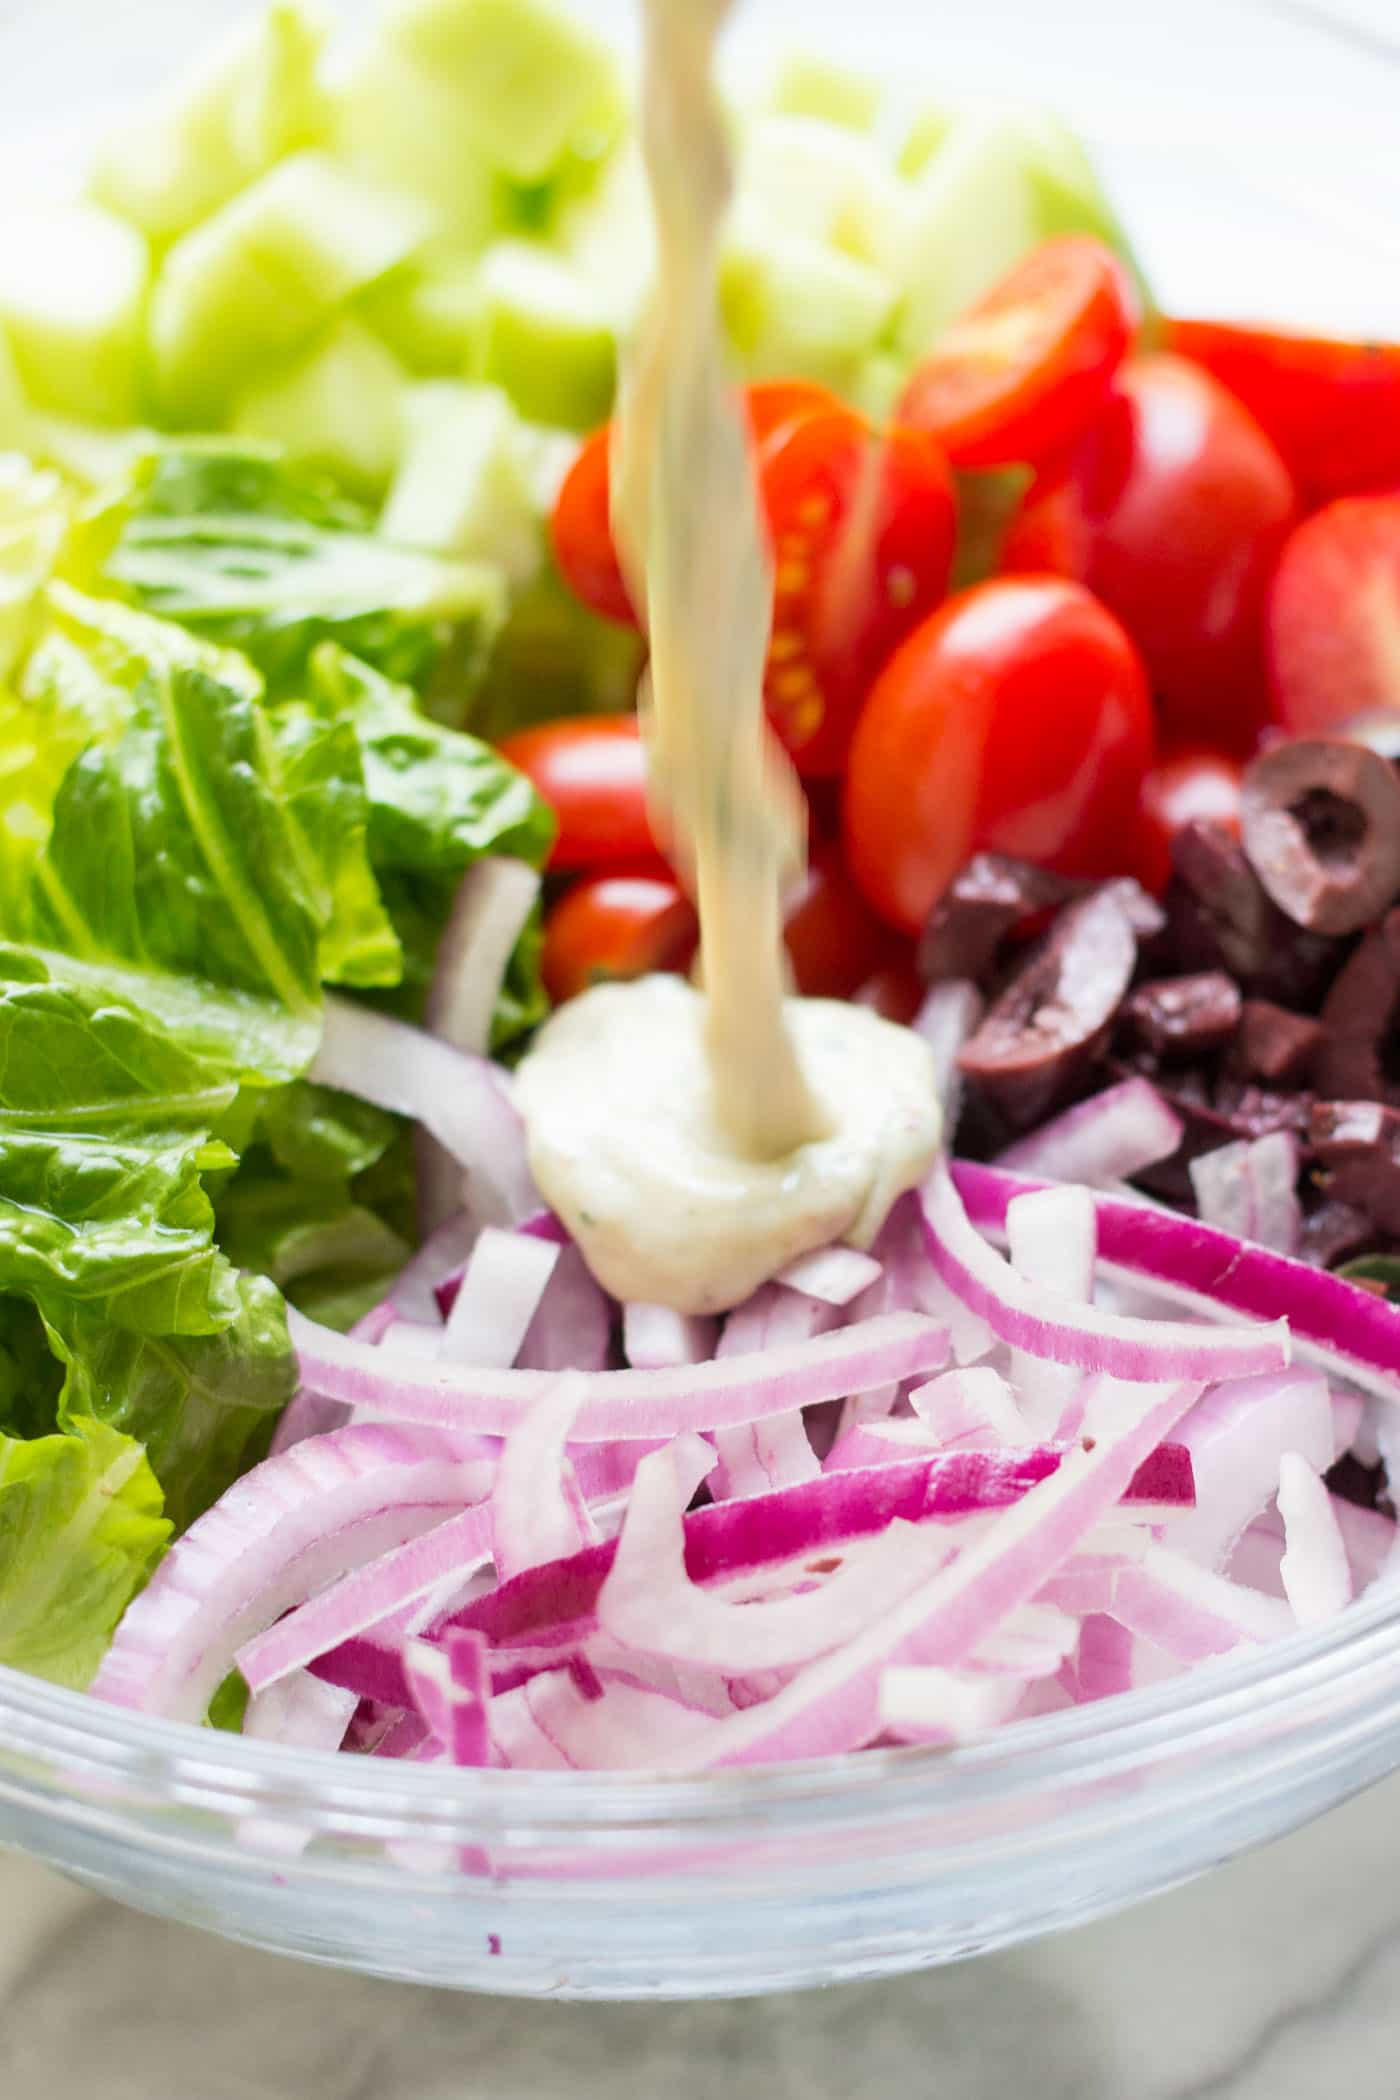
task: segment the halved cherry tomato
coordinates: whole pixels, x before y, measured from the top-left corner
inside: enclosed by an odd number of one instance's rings
[[[1277,716],[1288,730],[1303,735],[1326,733],[1369,711],[1400,709],[1400,492],[1389,496],[1342,498],[1301,524],[1286,546],[1271,590],[1269,615],[1271,669]]]
[[[882,920],[874,913],[849,876],[835,846],[827,844],[814,850],[800,893],[788,907],[783,933],[797,990],[805,996],[845,1000],[895,956],[900,945]]]
[[[1164,755],[1148,774],[1143,784],[1141,838],[1136,870],[1145,887],[1157,894],[1164,889],[1171,872],[1171,839],[1189,823],[1203,820],[1239,834],[1242,768],[1238,761],[1216,751],[1190,747]]]
[[[1101,404],[1113,375],[1128,353],[1139,319],[1137,300],[1125,268],[1102,242],[1082,233],[1049,240],[1027,256],[944,333],[915,376],[899,408],[897,420],[932,436],[955,467],[1038,463],[1057,454],[1081,434]]]
[[[1167,338],[1169,348],[1203,366],[1244,403],[1272,439],[1301,487],[1313,501],[1400,486],[1400,343],[1349,341],[1242,327],[1207,321],[1172,321]]]
[[[1276,449],[1247,410],[1212,377],[1183,359],[1164,354],[1130,360],[1120,371],[1103,411],[1070,455],[1062,480],[1033,488],[1002,552],[1008,573],[1057,567],[1088,585],[1128,628],[1146,660],[1169,734],[1249,750],[1268,710],[1264,654],[1264,600],[1274,565],[1297,511],[1293,481]]]
[[[853,412],[842,410],[806,417],[772,440],[760,455],[760,485],[775,549],[775,610],[765,687],[770,720],[801,774],[813,778],[840,773],[863,700],[894,649],[947,594],[956,538],[956,505],[951,480],[939,450],[920,434],[895,427],[884,438]]]
[[[1079,585],[1051,577],[986,582],[953,599],[902,646],[870,695],[851,749],[843,813],[848,867],[872,903],[897,927],[915,934],[961,864],[974,850],[996,850],[1080,876],[1120,873],[1130,857],[1143,779],[1153,755],[1153,718],[1146,674],[1133,643],[1114,617]]]
[[[613,541],[610,514],[610,477],[612,425],[594,433],[583,445],[560,490],[552,520],[553,545],[559,569],[577,598],[603,617],[634,627],[639,625]],[[813,382],[766,382],[747,389],[744,405],[757,443],[760,447],[807,415],[840,409],[835,395]]]
[[[673,880],[657,874],[601,875],[580,881],[555,904],[545,921],[541,969],[545,990],[558,1005],[600,983],[638,978],[655,972],[687,971],[698,943],[698,923],[693,905]]]
[[[610,517],[610,465],[612,425],[595,432],[583,446],[559,492],[552,519],[552,538],[556,562],[567,584],[585,605],[604,617],[632,628],[639,625],[613,541]]]
[[[918,1014],[928,993],[928,987],[918,972],[912,951],[906,951],[897,960],[874,974],[854,993],[854,1003],[869,1008],[885,1019],[906,1026],[910,1025]]]
[[[517,732],[500,743],[501,755],[527,776],[556,816],[559,831],[548,865],[553,871],[597,870],[664,862],[652,832],[647,812],[645,756],[635,715],[564,718]]]

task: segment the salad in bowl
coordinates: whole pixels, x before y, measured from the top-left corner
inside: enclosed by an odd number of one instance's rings
[[[530,0],[403,0],[356,43],[277,3],[94,148],[77,192],[9,215],[0,257],[0,1666],[65,1688],[71,1729],[128,1718],[318,1755],[337,1788],[390,1765],[423,1786],[628,1773],[630,1785],[824,1761],[935,1771],[1005,1732],[1016,1744],[1237,1673],[1387,1592],[1400,1379],[1400,650],[1400,348],[1165,313],[1083,146],[1049,112],[918,103],[821,59],[793,60],[741,109],[721,102],[710,66],[726,7],[650,0],[636,83],[596,36]],[[245,1814],[234,1835],[259,1868],[322,1843]],[[487,1840],[426,1862],[465,1882],[502,1880]]]

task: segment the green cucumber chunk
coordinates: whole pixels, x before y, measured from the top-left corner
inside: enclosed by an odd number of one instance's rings
[[[846,67],[814,55],[794,54],[783,63],[770,88],[766,104],[774,113],[817,119],[856,133],[870,133],[875,129],[885,102],[885,89],[877,79],[859,70]]]
[[[380,527],[389,539],[446,556],[498,562],[514,589],[530,582],[540,567],[543,550],[542,524],[529,476],[530,458],[521,424],[505,394],[496,387],[430,381],[409,390],[405,414],[407,441],[399,470],[385,504]]]
[[[238,401],[230,426],[237,434],[274,442],[293,460],[326,468],[360,495],[381,494],[397,469],[402,448],[407,373],[383,343],[364,324],[342,316],[284,373],[247,390]]]
[[[801,377],[842,389],[854,388],[862,366],[890,326],[898,298],[891,281],[870,266],[811,237],[785,233],[755,210],[737,213],[722,257],[720,291],[722,313],[730,338],[748,377]]]
[[[25,395],[34,406],[98,422],[121,423],[136,418],[142,325],[149,271],[146,243],[132,227],[96,205],[72,202],[10,212],[0,227],[0,318]]]
[[[467,376],[502,387],[526,420],[580,431],[608,418],[616,380],[616,339],[607,314],[581,275],[543,245],[507,240],[493,246],[483,258],[477,276],[477,311]]]

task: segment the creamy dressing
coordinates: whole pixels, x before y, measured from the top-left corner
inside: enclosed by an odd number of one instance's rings
[[[642,710],[655,819],[697,901],[702,929],[703,993],[670,978],[599,988],[564,1007],[545,1027],[518,1077],[534,1176],[602,1283],[617,1296],[697,1312],[727,1309],[799,1254],[837,1239],[870,1240],[896,1195],[924,1176],[941,1133],[932,1054],[919,1038],[858,1007],[787,999],[782,899],[803,868],[805,811],[796,779],[767,727],[762,692],[772,607],[772,569],[745,430],[728,381],[716,315],[720,240],[733,186],[730,152],[713,70],[715,41],[733,0],[646,0],[642,140],[657,228],[657,282],[622,397],[614,472],[613,527],[635,604],[644,611],[651,649]]]

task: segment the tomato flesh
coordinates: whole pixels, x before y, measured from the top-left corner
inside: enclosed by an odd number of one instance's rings
[[[802,381],[770,381],[753,384],[747,388],[744,405],[754,439],[760,449],[810,415],[841,411],[842,404],[836,395],[819,383]]]
[[[925,437],[897,427],[882,438],[856,414],[844,410],[806,418],[779,435],[760,455],[761,492],[773,539],[775,566],[774,620],[765,685],[769,719],[804,777],[831,777],[841,772],[862,702],[895,648],[947,594],[956,540],[956,505],[952,484],[941,454]]]
[[[1101,414],[1073,452],[1059,480],[1037,484],[1003,551],[1003,568],[1014,573],[1054,565],[1086,584],[1125,624],[1146,660],[1167,734],[1184,741],[1204,739],[1247,752],[1267,715],[1264,602],[1275,563],[1297,513],[1295,486],[1277,450],[1247,410],[1210,375],[1178,357],[1162,354],[1130,360],[1119,373]]]
[[[815,848],[800,892],[788,905],[783,933],[797,991],[805,997],[848,999],[872,976],[894,958],[899,944],[853,883],[834,844]]]
[[[1144,669],[1132,641],[1110,613],[1074,582],[1044,577],[992,581],[961,594],[924,624],[892,660],[870,696],[851,749],[843,806],[847,865],[872,904],[895,926],[915,934],[962,863],[976,850],[995,850],[1079,876],[1121,873],[1131,854],[1143,779],[1153,755],[1153,714]]]
[[[898,420],[935,438],[954,467],[983,467],[1041,461],[1060,452],[1081,434],[1102,402],[1113,375],[1126,356],[1138,324],[1137,302],[1126,270],[1108,248],[1090,235],[1067,235],[1039,246],[945,332],[914,378],[900,405]]]
[[[1285,549],[1271,590],[1269,616],[1270,660],[1276,715],[1290,732],[1305,735],[1325,734],[1369,713],[1400,710],[1400,494],[1390,496],[1342,498],[1299,526]]]
[[[663,860],[648,818],[645,756],[636,717],[629,715],[567,718],[517,732],[500,744],[502,755],[527,776],[557,817],[558,834],[548,865],[554,871],[598,870]]]
[[[1167,341],[1173,350],[1204,367],[1250,410],[1278,448],[1300,486],[1313,502],[1400,486],[1400,344],[1324,338],[1196,320],[1171,322]]]
[[[638,978],[656,972],[683,972],[689,968],[698,942],[698,923],[692,902],[668,876],[645,874],[603,875],[584,879],[567,892],[546,916],[541,963],[542,979],[552,1001],[558,1005],[601,983]]]
[[[639,625],[612,535],[610,511],[612,425],[608,426],[587,439],[563,484],[553,512],[551,535],[556,562],[566,583],[583,604],[607,619],[634,628]]]
[[[1146,888],[1160,895],[1171,874],[1171,841],[1187,824],[1198,821],[1217,825],[1239,835],[1242,769],[1238,761],[1222,753],[1202,748],[1188,748],[1166,753],[1145,777],[1142,798],[1142,831],[1137,871]]]

